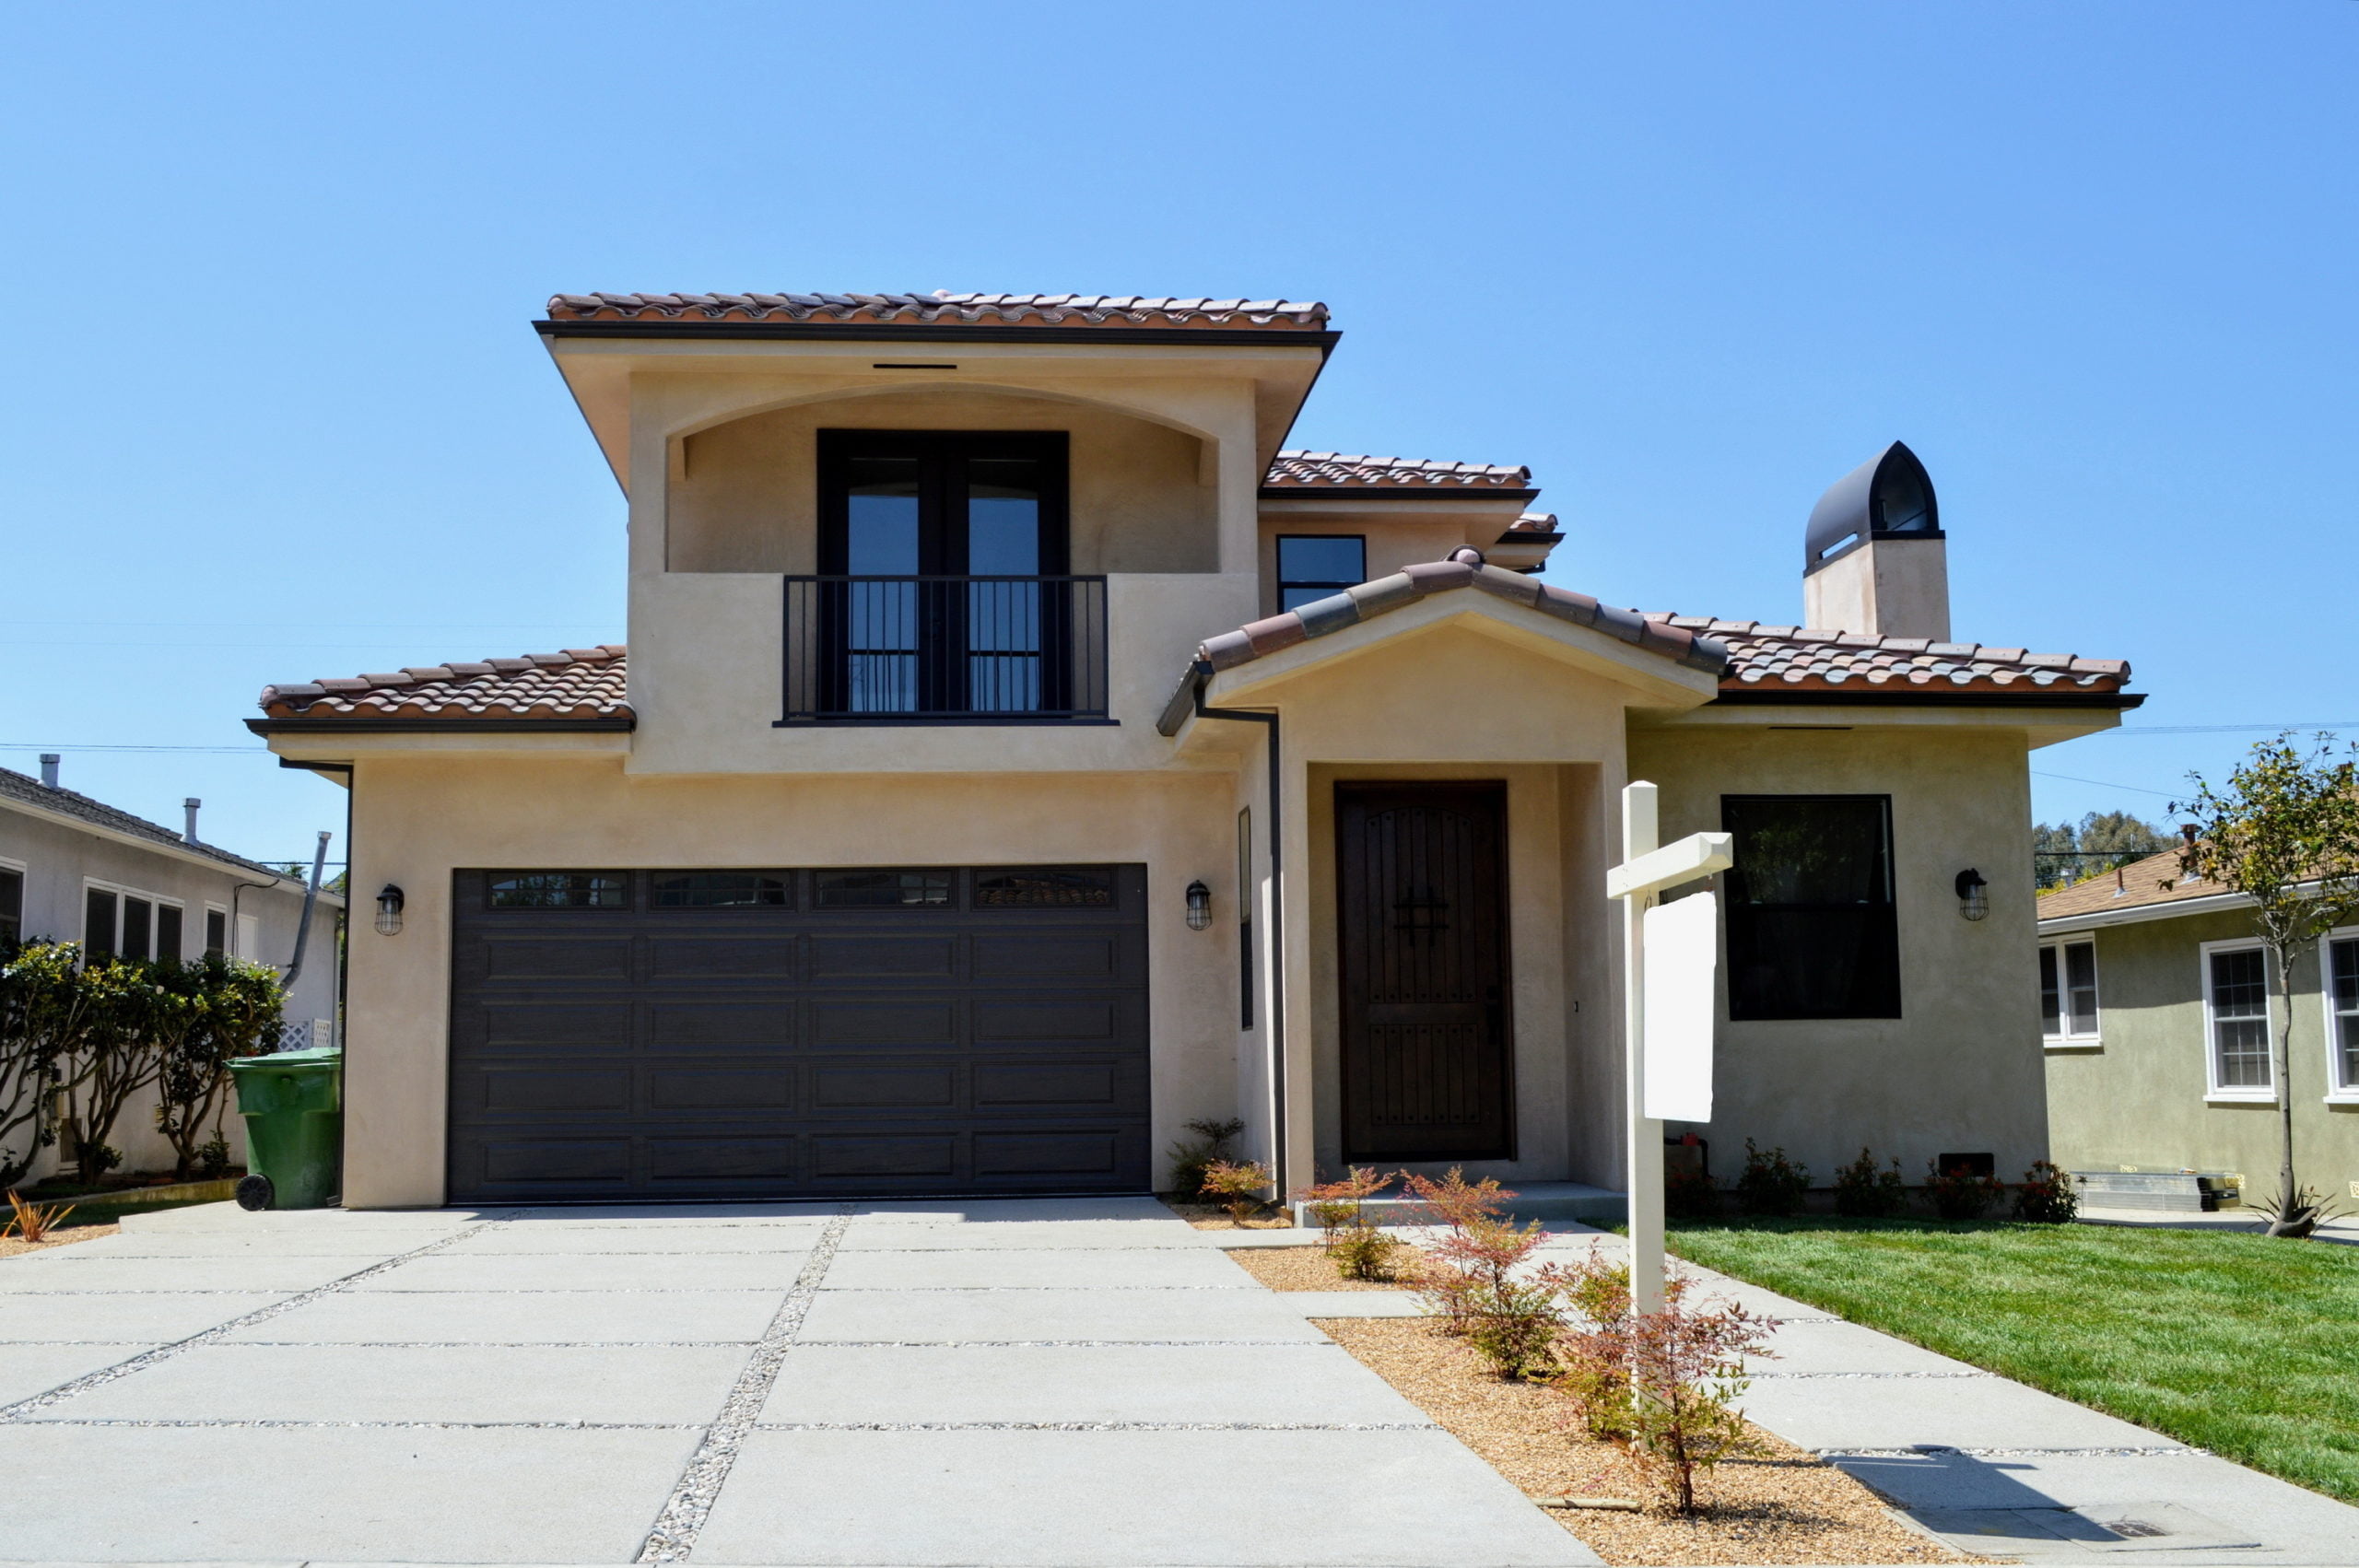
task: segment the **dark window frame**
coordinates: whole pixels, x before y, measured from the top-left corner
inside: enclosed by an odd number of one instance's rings
[[[628,911],[636,906],[631,872],[624,871],[574,868],[533,870],[511,867],[485,873],[485,896],[487,908],[507,912],[541,913],[593,913]],[[623,896],[619,902],[504,903],[499,900],[500,880],[524,877],[611,878],[620,883]]]
[[[649,872],[649,909],[653,910],[678,909],[788,910],[797,907],[795,873],[789,869],[767,868],[676,868]],[[728,877],[753,879],[760,895],[771,890],[757,885],[766,880],[777,883],[778,898],[757,897],[752,902],[720,902],[667,898],[666,880]],[[689,892],[715,890],[689,888]]]
[[[969,907],[975,911],[1011,909],[1114,908],[1120,906],[1119,876],[1111,864],[1072,862],[1045,863],[978,867],[969,870]],[[1045,878],[1081,877],[1095,879],[1086,891],[1104,896],[1052,902],[1030,902],[986,897],[986,881],[1030,875]]]
[[[1367,536],[1363,534],[1331,533],[1280,533],[1275,538],[1273,552],[1273,573],[1276,584],[1275,613],[1284,614],[1293,607],[1287,602],[1290,591],[1301,591],[1315,598],[1330,596],[1367,581]],[[1323,578],[1296,578],[1288,576],[1285,560],[1286,547],[1292,542],[1328,542],[1347,541],[1356,544],[1360,553],[1360,577],[1345,581]]]
[[[964,490],[954,483],[967,459],[1020,457],[1041,462],[1039,561],[1036,577],[1060,577],[1070,571],[1070,437],[1063,431],[876,430],[824,428],[817,431],[818,539],[817,555],[819,576],[849,575],[850,462],[864,457],[915,458],[920,463],[919,576],[967,576],[969,549]]]
[[[205,942],[204,956],[207,958],[228,957],[229,942],[229,910],[219,907],[207,906],[205,910]]]
[[[1238,922],[1240,999],[1240,1029],[1250,1031],[1255,1027],[1255,966],[1254,958],[1256,884],[1253,872],[1251,809],[1239,809],[1237,825]]]
[[[115,890],[86,883],[83,926],[82,951],[85,961],[113,958],[118,952],[121,896]],[[98,917],[102,900],[105,911],[103,918]],[[94,936],[93,927],[104,928]]]
[[[812,910],[842,914],[887,913],[898,915],[911,912],[957,910],[961,906],[957,868],[935,866],[898,866],[891,867],[839,867],[814,871]],[[835,902],[828,897],[827,878],[854,876],[886,876],[941,878],[947,896],[938,900],[861,903]]]
[[[1728,954],[1728,1004],[1731,1022],[1895,1020],[1904,1016],[1899,957],[1895,851],[1891,798],[1888,794],[1722,794],[1721,826],[1737,837],[1737,864],[1725,875],[1724,924]],[[1879,866],[1882,901],[1755,903],[1747,897],[1743,809],[1750,805],[1872,805],[1880,816]],[[1790,931],[1818,927],[1817,948],[1804,961],[1847,962],[1854,972],[1848,997],[1834,1000],[1799,996],[1794,983],[1756,987],[1754,976],[1786,974],[1793,960],[1772,955],[1781,943],[1772,928],[1781,921]]]
[[[185,929],[185,905],[158,900],[154,906],[153,951],[156,958],[178,962],[184,958]]]

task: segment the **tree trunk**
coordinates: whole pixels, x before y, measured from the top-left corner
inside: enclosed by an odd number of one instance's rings
[[[2306,1208],[2299,1202],[2294,1173],[2290,1073],[2290,1039],[2293,1024],[2292,953],[2285,945],[2273,942],[2269,947],[2277,973],[2279,997],[2283,1004],[2283,1023],[2273,1033],[2272,1066],[2281,1141],[2280,1195],[2277,1213],[2268,1228],[2269,1236],[2307,1237],[2315,1223]]]

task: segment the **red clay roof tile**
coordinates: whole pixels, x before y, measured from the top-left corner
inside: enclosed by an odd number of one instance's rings
[[[963,293],[938,290],[930,294],[701,293],[558,294],[548,301],[548,319],[555,322],[655,320],[674,322],[787,322],[847,324],[977,325],[1081,328],[1104,326],[1295,330],[1324,328],[1328,308],[1317,302],[1040,294]]]

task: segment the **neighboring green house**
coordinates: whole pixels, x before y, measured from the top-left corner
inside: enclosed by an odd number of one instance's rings
[[[2216,884],[2183,876],[2176,848],[2039,898],[2040,976],[2052,1157],[2069,1171],[2188,1170],[2243,1175],[2256,1199],[2271,1191],[2280,1159],[2271,1031],[2285,1015],[2246,899]],[[2339,930],[2294,966],[2289,1072],[2297,1179],[2347,1203],[2359,1194],[2359,926]]]

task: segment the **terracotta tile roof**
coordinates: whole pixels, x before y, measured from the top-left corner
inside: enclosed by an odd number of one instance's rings
[[[2131,673],[2127,662],[1966,643],[1946,642],[1652,613],[1646,618],[1715,639],[1729,648],[1731,664],[1723,687],[1731,692],[1799,690],[1857,691],[1901,688],[1931,692],[2113,694],[2126,689]]]
[[[2179,868],[2179,849],[2176,847],[2120,867],[2118,876],[2111,872],[2038,895],[2036,916],[2041,920],[2221,896],[2232,891],[2219,883],[2204,880],[2186,881]]]
[[[1599,630],[1695,669],[1719,675],[1728,664],[1728,649],[1716,640],[1635,612],[1602,605],[1592,598],[1498,568],[1453,560],[1413,565],[1403,570],[1205,640],[1198,649],[1198,658],[1217,671],[1232,668],[1307,640],[1339,631],[1439,592],[1470,588],[1532,607],[1549,615]]]
[[[1485,488],[1520,489],[1531,487],[1531,470],[1523,467],[1290,450],[1279,451],[1263,482],[1264,488],[1280,489],[1301,487],[1331,488],[1343,486],[1418,490]]]
[[[509,719],[629,719],[633,715],[625,698],[626,646],[618,644],[542,654],[407,668],[399,672],[266,686],[259,701],[264,715],[274,719],[495,720]]]
[[[1324,328],[1328,308],[1317,302],[1047,294],[958,293],[938,290],[930,294],[705,293],[558,294],[550,298],[546,311],[550,321],[781,322],[857,324],[1201,328],[1293,330]]]

